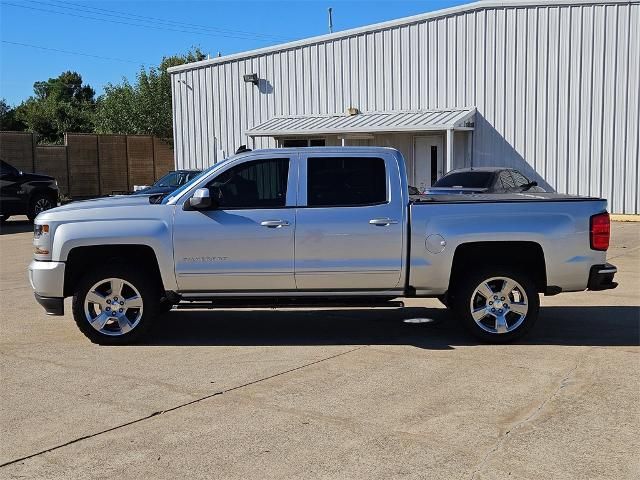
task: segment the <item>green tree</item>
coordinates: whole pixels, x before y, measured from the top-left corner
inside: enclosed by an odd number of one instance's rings
[[[136,77],[136,81],[133,85],[125,78],[121,84],[106,84],[105,93],[98,100],[96,119],[96,132],[101,133],[134,134],[149,134],[165,139],[172,139],[172,112],[171,85],[170,74],[166,71],[170,67],[205,59],[205,55],[197,48],[184,55],[177,55],[163,58],[159,66],[147,69],[142,68]]]
[[[21,131],[25,130],[26,126],[24,123],[16,119],[16,110],[8,104],[3,97],[0,101],[0,131]]]
[[[88,133],[94,131],[95,104],[95,91],[89,86],[83,84],[81,75],[76,72],[67,71],[55,78],[34,83],[34,95],[28,99],[16,108],[16,118],[25,124],[28,130],[38,133],[41,139],[48,143],[62,143],[66,132],[79,132]]]

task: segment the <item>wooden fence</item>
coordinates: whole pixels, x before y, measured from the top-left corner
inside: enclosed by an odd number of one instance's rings
[[[131,135],[65,134],[65,145],[37,146],[37,134],[22,132],[0,132],[0,159],[23,171],[47,174],[57,179],[61,193],[73,197],[90,197],[132,191],[134,185],[149,185],[174,168],[173,149],[167,142],[151,136]]]

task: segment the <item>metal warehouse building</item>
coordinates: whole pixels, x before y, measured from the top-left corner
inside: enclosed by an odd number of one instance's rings
[[[406,158],[411,185],[428,186],[446,171],[461,166],[504,165],[513,167],[560,192],[607,197],[612,212],[640,214],[640,1],[514,1],[484,1],[416,16],[172,68],[175,155],[178,168],[206,167],[233,153],[241,143],[256,148],[314,145],[376,145],[397,147]]]

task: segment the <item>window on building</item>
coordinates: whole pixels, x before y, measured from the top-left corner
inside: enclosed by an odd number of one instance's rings
[[[325,157],[321,158],[309,158],[307,162],[307,206],[360,206],[384,203],[387,199],[385,161],[380,158]]]
[[[288,148],[303,147],[325,146],[325,138],[301,138],[303,139],[297,138],[299,139],[285,139],[281,141],[282,147]]]
[[[208,184],[211,196],[218,202],[221,208],[276,208],[285,206],[288,176],[289,159],[285,158],[259,160],[247,162],[225,171]]]
[[[438,155],[437,146],[433,144],[430,148],[430,157],[431,155],[430,163],[430,167],[431,185],[434,185],[438,179],[438,160],[437,162]]]

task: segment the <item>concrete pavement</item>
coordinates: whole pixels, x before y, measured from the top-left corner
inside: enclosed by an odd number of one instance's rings
[[[75,328],[67,301],[65,317],[46,317],[34,300],[25,273],[31,254],[31,227],[26,222],[9,221],[0,234],[0,343],[2,390],[0,397],[0,478],[282,478],[637,478],[640,474],[640,223],[614,223],[610,261],[618,266],[620,288],[606,292],[588,292],[543,298],[539,323],[522,343],[511,345],[480,345],[466,335],[435,300],[411,301],[406,309],[265,310],[253,311],[173,312],[162,318],[147,344],[128,347],[99,347],[88,342]],[[417,317],[433,318],[434,323],[414,324],[403,321]]]

